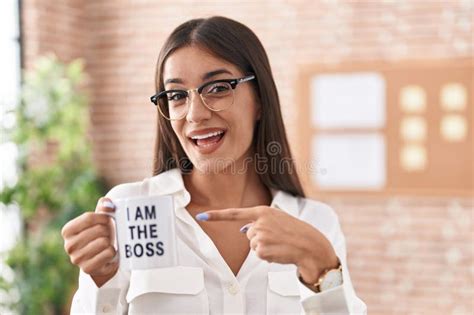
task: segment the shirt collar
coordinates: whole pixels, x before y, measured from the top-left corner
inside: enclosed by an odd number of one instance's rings
[[[191,199],[190,193],[186,190],[180,168],[174,168],[153,177],[150,180],[149,195],[174,195],[175,209],[181,209],[187,206]],[[284,211],[297,218],[299,212],[297,198],[281,190],[271,188],[270,190],[273,198],[270,206]],[[177,216],[183,218],[184,214],[177,211]]]
[[[270,206],[282,210],[295,217],[298,217],[299,214],[298,201],[296,197],[291,195],[284,191],[275,189],[272,188],[271,191],[273,198],[272,202]]]
[[[189,203],[191,199],[189,192],[185,188],[180,168],[175,168],[159,174],[151,178],[150,180],[149,195],[173,195],[176,208],[186,207]]]
[[[159,174],[151,178],[150,181],[151,186],[150,189],[150,194],[156,194],[160,195],[169,194],[173,194],[179,191],[184,189],[184,185],[180,169],[178,167],[173,169],[169,170]]]

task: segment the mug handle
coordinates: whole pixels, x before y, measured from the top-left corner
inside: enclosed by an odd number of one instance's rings
[[[119,239],[117,233],[116,223],[116,219],[115,212],[111,213],[107,212],[96,212],[99,214],[108,216],[114,220],[115,222],[115,231],[116,249],[116,253],[114,257],[112,259],[113,262],[118,261],[120,256],[119,251]]]

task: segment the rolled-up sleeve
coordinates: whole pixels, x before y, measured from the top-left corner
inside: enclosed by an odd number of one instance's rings
[[[80,270],[78,289],[73,298],[71,306],[71,314],[126,314],[128,310],[128,305],[125,298],[128,290],[130,278],[130,272],[119,268],[116,274],[107,282],[99,288],[89,275]],[[123,184],[113,187],[105,196],[112,199],[140,195],[140,183],[130,183],[128,184]]]
[[[115,275],[107,282],[99,288],[92,279],[90,275],[86,274],[81,270],[79,276],[79,286],[73,298],[71,309],[71,314],[126,314],[128,309],[125,297],[128,289],[128,285],[130,276],[128,272],[124,272],[119,269]]]
[[[311,290],[303,283],[299,282],[299,286],[301,302],[306,314],[367,314],[367,308],[365,303],[357,296],[353,287],[347,265],[346,244],[345,237],[343,233],[336,213],[328,206],[322,203],[318,203],[312,202],[304,208],[301,214],[304,220],[312,224],[326,236],[331,243],[341,263],[343,276],[343,284],[339,286],[323,292],[317,293]]]

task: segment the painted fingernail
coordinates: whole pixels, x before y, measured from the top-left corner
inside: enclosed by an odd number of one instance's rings
[[[195,218],[200,221],[207,221],[209,218],[209,214],[205,213],[200,213],[196,215]]]
[[[115,205],[110,201],[109,200],[105,200],[102,202],[102,206],[107,208],[114,209],[115,209]]]
[[[241,233],[246,233],[249,227],[245,226],[243,226],[240,230]]]
[[[244,225],[244,226],[240,228],[240,232],[242,233],[246,233],[250,227],[251,225],[252,224],[248,224]]]

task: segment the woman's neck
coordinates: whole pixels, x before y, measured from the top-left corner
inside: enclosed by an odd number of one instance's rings
[[[190,174],[184,176],[184,182],[187,189],[191,195],[191,202],[195,205],[217,209],[236,207],[250,207],[264,204],[269,205],[272,199],[271,194],[267,187],[262,183],[254,168],[250,167],[244,172],[223,171],[218,173],[202,172],[194,168]],[[211,209],[202,209],[206,211]]]

